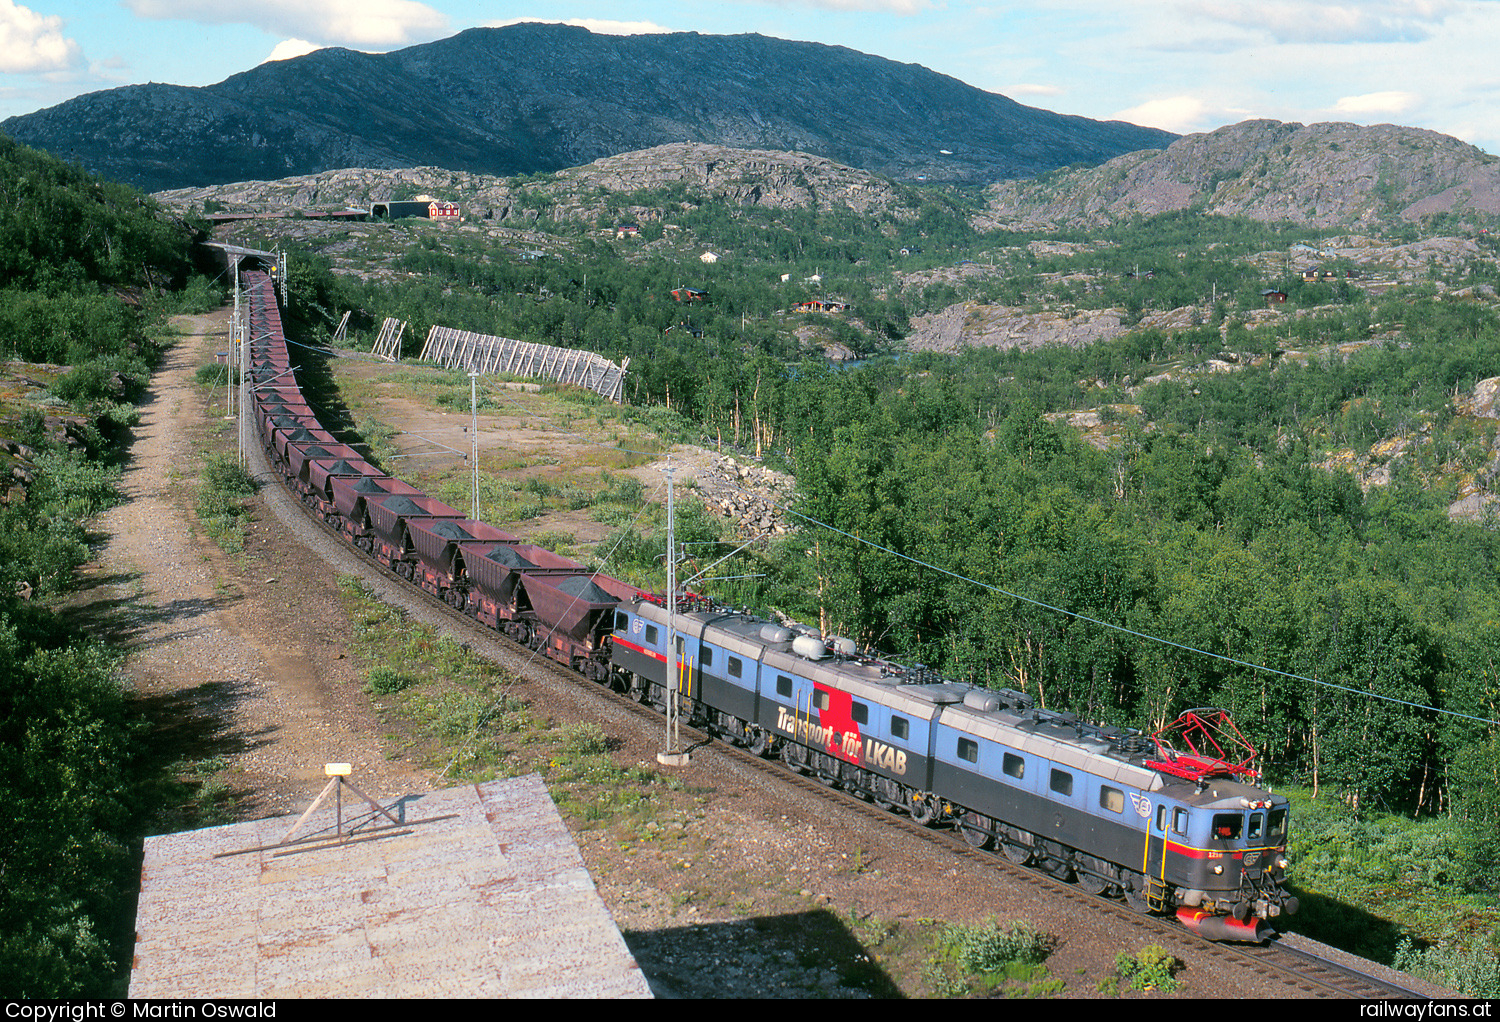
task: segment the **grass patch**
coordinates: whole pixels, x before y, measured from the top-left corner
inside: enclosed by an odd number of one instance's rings
[[[1465,889],[1461,832],[1450,817],[1432,817],[1416,820],[1394,814],[1355,811],[1335,798],[1312,798],[1304,791],[1288,790],[1293,810],[1289,846],[1289,884],[1301,901],[1300,913],[1280,922],[1287,928],[1382,963],[1393,965],[1403,945],[1444,945],[1452,950],[1489,949],[1500,941],[1500,910],[1492,897]]]
[[[201,470],[196,498],[196,512],[210,538],[226,553],[238,553],[244,551],[245,531],[252,517],[247,500],[256,493],[256,484],[234,455],[216,454],[206,459]]]

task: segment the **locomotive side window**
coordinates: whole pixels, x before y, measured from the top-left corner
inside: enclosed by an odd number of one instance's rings
[[[859,702],[853,702],[851,708],[851,714],[854,721],[861,724],[868,724],[869,720],[869,709],[867,705]]]
[[[978,757],[978,747],[976,742],[970,739],[960,738],[958,740],[957,751],[959,758],[967,762],[973,763],[977,763]]]
[[[909,727],[907,719],[901,716],[893,715],[891,719],[891,731],[894,738],[906,740],[909,736]]]
[[[1284,836],[1286,828],[1287,809],[1279,808],[1271,811],[1268,820],[1268,838],[1277,839]]]
[[[1188,830],[1189,821],[1190,815],[1186,809],[1179,807],[1175,809],[1173,817],[1173,828],[1174,832],[1180,835],[1186,835]]]
[[[1002,768],[1006,775],[1016,779],[1023,779],[1025,775],[1025,761],[1021,756],[1010,753],[1006,753],[1003,758]]]
[[[1073,783],[1073,776],[1069,773],[1055,768],[1051,770],[1049,784],[1052,791],[1067,796],[1072,795]]]
[[[702,667],[710,667],[713,663],[713,651],[710,647],[704,646],[700,646],[700,662]]]
[[[627,633],[629,626],[629,619],[627,614],[617,611],[615,615],[614,632]]]
[[[1166,830],[1167,822],[1167,805],[1158,805],[1156,815],[1156,820],[1155,824],[1156,830],[1163,832]]]
[[[1214,815],[1213,822],[1212,837],[1219,840],[1239,840],[1244,819],[1240,813],[1220,813]]]
[[[1105,785],[1101,787],[1099,802],[1100,807],[1108,811],[1119,814],[1124,812],[1124,796],[1122,791]]]
[[[656,625],[647,625],[645,632],[646,643],[653,646],[657,645],[659,641],[659,633]]]
[[[738,678],[742,677],[743,671],[743,663],[741,659],[737,657],[730,656],[728,659],[728,672],[731,677]]]
[[[812,701],[814,707],[818,710],[827,710],[829,705],[830,699],[828,692],[820,690],[814,690]]]
[[[777,675],[777,695],[785,697],[791,697],[793,689],[793,685],[792,681],[789,677],[782,675]]]
[[[1262,837],[1264,820],[1263,814],[1259,812],[1251,813],[1247,837],[1252,840],[1258,840]]]

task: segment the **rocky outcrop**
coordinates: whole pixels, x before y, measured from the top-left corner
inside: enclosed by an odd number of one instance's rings
[[[1208,212],[1267,221],[1288,221],[1316,227],[1353,226],[1453,212],[1500,213],[1500,160],[1454,138],[1429,131],[1391,125],[1364,127],[1342,123],[1300,124],[1258,119],[1179,139],[1163,150],[1127,154],[1094,168],[1057,172],[1034,179],[1001,182],[990,189],[986,224],[1095,226],[1123,216],[1144,215],[1201,207]]]
[[[1141,328],[1181,329],[1201,323],[1207,310],[1186,307],[1145,315],[1136,325],[1126,325],[1124,309],[1081,310],[1069,308],[1041,309],[1019,308],[975,303],[952,305],[936,313],[911,317],[912,330],[905,342],[910,349],[952,352],[971,347],[1030,350],[1051,345],[1079,347]]]
[[[255,181],[169,190],[154,195],[165,205],[188,212],[199,212],[215,203],[238,211],[280,212],[364,208],[397,194],[428,194],[461,204],[466,219],[531,225],[544,210],[552,220],[621,221],[659,218],[681,201],[722,201],[735,205],[775,208],[842,207],[861,214],[884,212],[901,219],[917,214],[900,202],[897,188],[872,174],[804,153],[748,151],[697,143],[681,143],[623,154],[526,182],[431,167],[390,170],[363,168],[338,170],[271,181]],[[682,198],[650,207],[620,207],[610,196],[674,189],[676,185]]]

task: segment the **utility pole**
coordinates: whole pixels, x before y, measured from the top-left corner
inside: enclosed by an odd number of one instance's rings
[[[471,382],[471,449],[472,481],[471,504],[471,520],[479,521],[479,449],[477,431],[477,372],[471,371],[469,375]]]
[[[675,618],[677,605],[676,588],[675,508],[673,484],[675,471],[669,454],[665,471],[668,489],[666,550],[667,554],[667,622],[666,725],[665,748],[657,754],[658,763],[665,766],[682,766],[690,762],[690,754],[681,750],[680,727],[680,685],[684,659],[678,651]]]

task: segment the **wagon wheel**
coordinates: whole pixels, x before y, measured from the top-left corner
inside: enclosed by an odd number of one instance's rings
[[[963,815],[961,828],[964,838],[970,846],[980,849],[987,849],[992,845],[993,835],[990,829],[990,824],[987,818],[975,812],[968,812]]]
[[[754,725],[749,731],[746,742],[746,749],[753,755],[764,758],[770,746],[769,737],[764,729]]]

